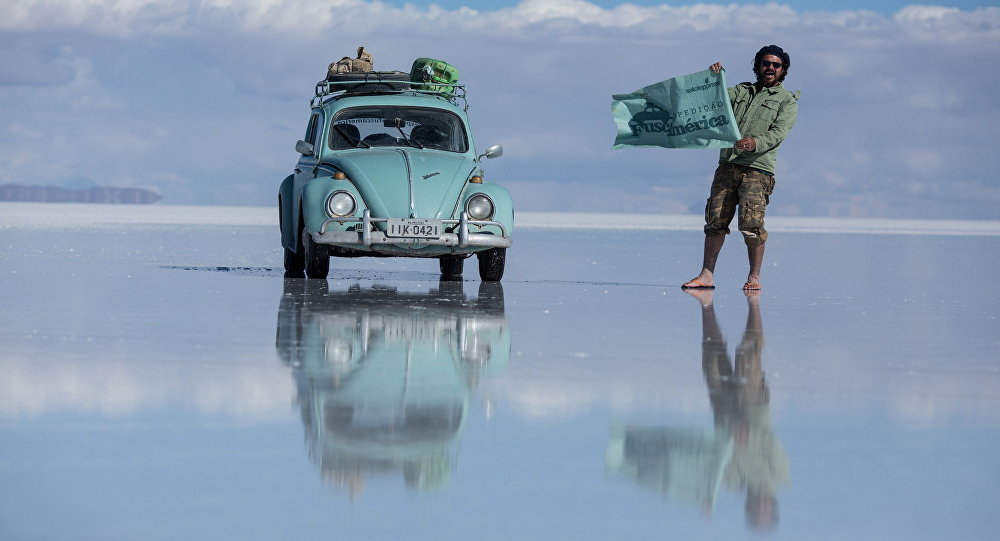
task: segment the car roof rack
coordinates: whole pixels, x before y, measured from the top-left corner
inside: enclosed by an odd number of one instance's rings
[[[430,83],[385,79],[379,76],[380,72],[357,73],[357,79],[332,81],[322,80],[315,84],[315,95],[310,101],[310,106],[315,107],[330,100],[346,96],[406,94],[416,94],[432,96],[443,99],[466,111],[468,107],[465,85],[454,83]]]

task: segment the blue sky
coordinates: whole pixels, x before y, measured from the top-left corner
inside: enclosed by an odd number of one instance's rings
[[[779,155],[776,191],[769,211],[774,215],[1000,219],[1000,184],[990,159],[996,151],[995,126],[1000,124],[1000,74],[994,68],[1000,55],[1000,7],[931,6],[873,3],[861,11],[846,4],[816,12],[810,3],[624,5],[607,7],[582,0],[529,0],[471,11],[355,0],[243,0],[25,0],[0,7],[0,183],[131,186],[155,189],[167,204],[273,205],[280,180],[295,166],[294,142],[303,135],[312,88],[329,63],[364,45],[374,54],[376,68],[408,70],[415,56],[440,58],[458,66],[468,87],[477,146],[504,144],[505,157],[488,162],[487,180],[507,185],[519,210],[701,213],[717,154],[704,150],[611,149],[614,136],[609,97],[722,61],[731,84],[752,78],[749,63],[760,45],[781,44],[793,57],[786,87],[802,91],[799,119]]]

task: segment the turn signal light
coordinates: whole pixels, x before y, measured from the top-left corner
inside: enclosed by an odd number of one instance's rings
[[[482,177],[477,175],[478,176],[472,176],[469,181],[471,183],[481,184],[483,181]]]
[[[348,178],[347,177],[345,173],[341,171],[338,171],[334,173],[333,178],[337,180],[345,180]]]

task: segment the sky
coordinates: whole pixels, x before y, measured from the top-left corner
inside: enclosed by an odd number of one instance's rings
[[[867,10],[887,15],[891,15],[914,2],[906,0],[839,0],[835,3],[828,0],[795,0],[776,3],[789,6],[797,11],[822,11]],[[521,3],[517,0],[441,0],[426,2],[415,2],[404,0],[389,0],[383,3],[395,6],[403,6],[407,4],[426,6],[434,4],[443,8],[452,10],[467,6],[480,11],[511,7]],[[660,0],[636,0],[625,2],[618,0],[595,0],[588,3],[604,8],[611,8],[626,3],[643,7],[665,5],[679,6],[692,4],[692,2],[664,2]],[[953,7],[968,10],[997,4],[982,0],[959,0],[948,2],[938,2],[933,5]],[[742,2],[708,1],[700,4],[723,6],[733,4],[765,4],[769,2]]]
[[[792,55],[786,86],[801,93],[798,121],[780,151],[769,215],[965,219],[1000,219],[1000,180],[988,163],[999,148],[993,127],[1000,123],[1000,103],[993,90],[1000,82],[1000,8],[969,0],[934,6],[887,2],[679,3],[549,0],[493,2],[392,2],[289,0],[27,0],[0,3],[0,183],[84,187],[92,184],[149,188],[164,196],[161,204],[274,205],[278,184],[295,166],[294,143],[304,134],[313,84],[324,76],[326,65],[364,45],[373,54],[376,68],[408,71],[414,57],[440,58],[457,66],[467,86],[477,148],[503,143],[504,157],[486,163],[486,179],[510,188],[518,211],[702,213],[717,155],[712,150],[612,149],[615,131],[610,112],[611,94],[629,92],[666,78],[700,71],[718,59],[726,68],[730,84],[753,78],[749,66],[758,47],[776,42]]]

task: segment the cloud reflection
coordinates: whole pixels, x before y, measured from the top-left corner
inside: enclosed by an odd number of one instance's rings
[[[0,361],[0,416],[38,416],[59,412],[94,413],[113,416],[133,415],[138,412],[175,407],[189,407],[206,414],[222,413],[255,420],[278,417],[287,412],[289,388],[275,377],[274,368],[257,363],[226,363],[214,364],[171,362],[141,359],[89,358],[67,355],[65,359],[53,359],[51,353],[41,353],[37,350],[12,351],[8,349]]]

